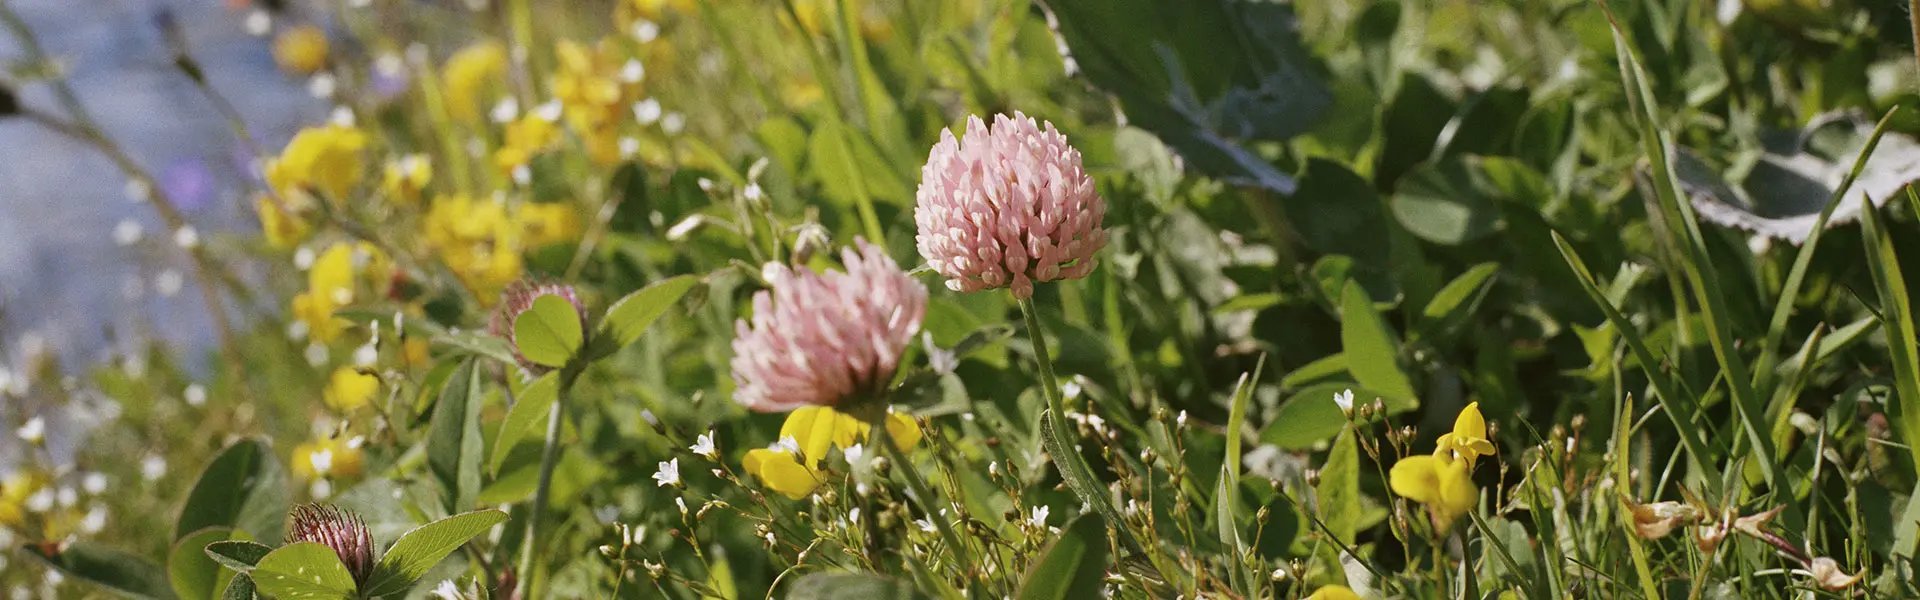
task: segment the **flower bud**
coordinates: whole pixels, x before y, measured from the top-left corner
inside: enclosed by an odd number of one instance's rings
[[[290,513],[291,524],[285,543],[313,542],[331,548],[357,583],[365,583],[372,572],[375,562],[373,541],[370,532],[360,517],[350,512],[331,505],[306,504],[295,506]]]

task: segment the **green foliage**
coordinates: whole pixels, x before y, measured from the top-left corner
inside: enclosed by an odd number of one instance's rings
[[[565,366],[580,348],[584,340],[584,325],[570,302],[558,295],[548,294],[536,297],[529,307],[515,318],[513,325],[514,343],[517,351],[535,364],[555,368]]]

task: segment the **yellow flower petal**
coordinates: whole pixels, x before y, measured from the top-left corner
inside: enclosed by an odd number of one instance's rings
[[[820,485],[820,478],[814,470],[803,464],[793,455],[785,451],[761,448],[750,450],[743,459],[743,466],[747,473],[760,480],[763,485],[793,500],[799,500],[811,494]]]
[[[904,452],[916,448],[922,437],[922,432],[916,421],[907,415],[896,412],[890,412],[887,416],[886,424],[889,437],[893,440],[895,447]]]
[[[329,43],[326,35],[320,28],[310,25],[303,25],[288,29],[277,36],[273,44],[272,53],[279,66],[288,73],[296,75],[310,75],[325,67],[329,51]]]
[[[1359,596],[1348,587],[1340,585],[1327,585],[1321,587],[1306,599],[1309,600],[1359,600]]]
[[[1392,467],[1389,474],[1390,486],[1395,493],[1420,503],[1428,503],[1438,496],[1441,483],[1440,471],[1447,464],[1444,459],[1432,456],[1416,455],[1403,458]]]
[[[323,399],[330,408],[340,412],[351,412],[367,405],[372,401],[379,388],[380,380],[375,376],[361,373],[353,368],[342,367],[337,369],[331,374],[328,385],[323,392]]]

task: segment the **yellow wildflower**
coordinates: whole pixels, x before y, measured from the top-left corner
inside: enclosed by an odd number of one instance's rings
[[[1494,447],[1487,438],[1486,424],[1476,401],[1466,406],[1457,416],[1453,431],[1442,435],[1437,441],[1436,456],[1455,457],[1464,460],[1470,468],[1479,456],[1487,456],[1494,453]]]
[[[323,399],[326,405],[336,411],[344,413],[353,411],[370,404],[379,389],[380,381],[378,377],[360,372],[351,367],[341,367],[333,371],[323,392]]]
[[[491,98],[481,99],[482,93],[493,89],[505,70],[508,58],[505,48],[498,43],[488,42],[465,47],[450,57],[443,68],[443,78],[446,91],[446,102],[449,112],[457,119],[472,121],[480,119],[483,102],[490,102]]]
[[[329,52],[329,43],[325,32],[313,25],[302,25],[285,30],[279,34],[274,41],[272,48],[273,57],[279,66],[288,73],[301,76],[310,75],[325,67]]]
[[[811,494],[823,480],[819,465],[832,448],[846,449],[864,441],[872,428],[867,422],[829,407],[813,406],[798,409],[790,413],[780,432],[782,442],[770,448],[750,450],[743,459],[743,468],[766,486],[792,499],[798,500]],[[902,414],[889,412],[885,419],[888,435],[896,447],[905,450],[917,446],[922,434],[916,422]]]
[[[291,462],[291,468],[294,474],[304,480],[352,478],[360,475],[364,467],[364,453],[359,439],[343,440],[337,437],[325,437],[302,443],[294,449]]]
[[[511,173],[515,168],[527,165],[534,156],[546,150],[559,140],[559,131],[554,123],[533,112],[529,112],[511,123],[506,125],[503,146],[495,152],[494,159],[495,165],[504,173]]]
[[[389,162],[385,168],[382,185],[382,189],[387,198],[398,203],[409,205],[418,204],[425,189],[432,179],[433,171],[431,161],[425,155],[409,155],[396,161]]]
[[[290,249],[305,240],[310,231],[308,224],[298,214],[289,214],[280,210],[280,206],[270,196],[262,195],[255,200],[264,238],[271,247],[283,250]],[[282,201],[295,204],[294,198],[283,198]],[[288,208],[297,211],[299,207],[290,205]]]
[[[1348,587],[1341,585],[1326,585],[1319,588],[1312,594],[1306,600],[1359,600],[1359,596]]]
[[[1478,499],[1478,490],[1471,480],[1468,464],[1464,461],[1425,455],[1416,455],[1403,458],[1392,467],[1389,475],[1391,488],[1397,494],[1427,506],[1436,526],[1444,530],[1458,517],[1473,509]]]
[[[26,517],[32,512],[29,508],[29,498],[50,484],[50,478],[42,471],[31,469],[24,469],[8,475],[4,480],[0,480],[0,527],[21,528],[26,522]]]
[[[477,201],[465,196],[443,196],[435,199],[423,223],[424,233],[428,246],[453,273],[484,303],[493,302],[507,285],[520,278],[524,271],[518,227],[510,219],[505,204],[497,201]]]
[[[362,153],[369,141],[366,134],[354,128],[334,125],[304,129],[293,137],[277,159],[271,161],[265,168],[266,180],[284,197],[317,190],[337,201],[345,198],[362,179],[364,167]]]
[[[667,13],[690,14],[696,7],[694,0],[621,0],[616,7],[615,19],[623,29],[630,29],[638,19],[658,21]]]
[[[344,321],[334,318],[334,311],[354,300],[354,245],[334,244],[320,254],[308,269],[308,290],[292,298],[292,316],[307,325],[308,337],[321,344],[332,342],[344,329]]]
[[[537,248],[548,245],[573,240],[580,235],[582,225],[578,213],[570,203],[531,203],[524,205],[516,212],[516,216],[521,225],[522,240],[525,248]]]

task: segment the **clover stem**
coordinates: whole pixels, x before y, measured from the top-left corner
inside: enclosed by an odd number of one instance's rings
[[[547,507],[553,475],[557,462],[559,437],[562,429],[563,407],[569,394],[574,377],[572,373],[561,373],[555,399],[550,409],[542,453],[537,485],[528,519],[525,551],[520,561],[517,589],[519,598],[537,598],[535,564],[539,556],[543,554],[546,539],[541,536],[541,521]]]

